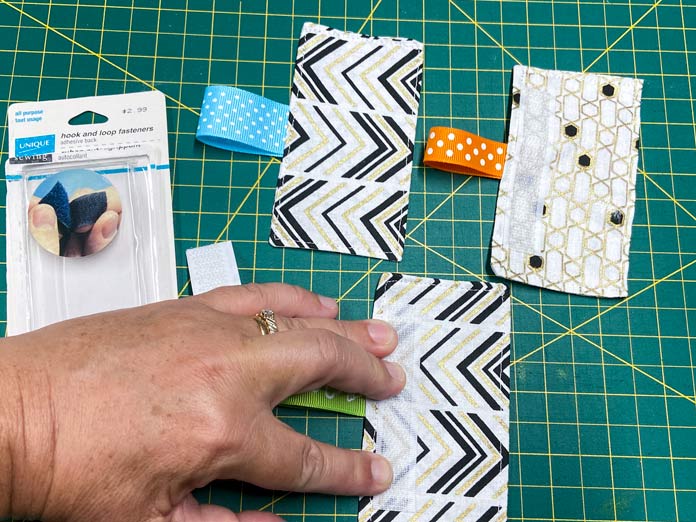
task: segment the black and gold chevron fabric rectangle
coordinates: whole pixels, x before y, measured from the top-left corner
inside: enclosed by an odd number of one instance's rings
[[[401,394],[384,402],[367,401],[362,449],[378,452],[390,460],[394,468],[394,481],[389,491],[374,497],[363,497],[360,501],[359,522],[420,521],[427,522],[460,520],[470,522],[507,521],[509,422],[510,308],[509,290],[505,285],[476,282],[458,282],[388,273],[381,278],[376,291],[373,317],[387,321],[394,325],[399,335],[399,347],[388,359],[399,362],[407,373],[407,386]]]
[[[303,28],[297,53],[284,158],[281,165],[271,225],[270,243],[275,246],[322,250],[390,260],[402,260],[413,157],[415,132],[422,80],[423,45],[413,40],[371,37],[340,31],[308,22]]]

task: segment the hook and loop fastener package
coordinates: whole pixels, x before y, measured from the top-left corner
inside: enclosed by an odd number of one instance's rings
[[[7,186],[7,235],[8,335],[20,334],[60,321],[93,313],[135,306],[177,297],[165,100],[161,92],[153,91],[122,95],[12,104],[8,111],[9,157],[5,167]]]

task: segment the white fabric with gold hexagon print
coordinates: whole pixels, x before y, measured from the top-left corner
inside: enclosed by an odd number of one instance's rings
[[[508,279],[562,292],[601,297],[623,297],[627,295],[630,238],[635,205],[635,185],[638,157],[642,80],[597,74],[552,71],[524,66],[514,66],[512,104],[507,157],[499,190],[492,243],[491,266],[495,274]]]

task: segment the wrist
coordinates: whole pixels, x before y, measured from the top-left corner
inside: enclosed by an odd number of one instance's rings
[[[0,343],[0,395],[1,399],[0,404],[0,520],[14,515],[14,511],[12,503],[13,499],[14,455],[14,442],[17,438],[17,417],[19,401],[17,394],[17,385],[16,374],[8,361],[8,341],[4,338]]]
[[[0,340],[0,432],[0,516],[41,518],[44,514],[51,488],[55,448],[55,424],[48,375],[44,368],[32,363],[32,351],[26,342],[25,335]]]

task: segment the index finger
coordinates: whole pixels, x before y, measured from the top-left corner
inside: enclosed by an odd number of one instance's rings
[[[297,286],[280,283],[265,283],[223,287],[191,297],[221,312],[230,314],[251,316],[264,309],[271,309],[277,314],[289,317],[315,317],[334,318],[338,312],[338,306],[335,300],[309,291]]]
[[[293,394],[317,389],[327,385],[344,392],[361,394],[378,401],[399,394],[406,382],[406,375],[402,367],[396,363],[380,359],[354,341],[329,330],[315,330],[292,330],[256,338],[253,342],[253,351],[263,363],[266,377],[260,389],[265,400],[270,400],[270,405],[275,406],[283,400]]]

